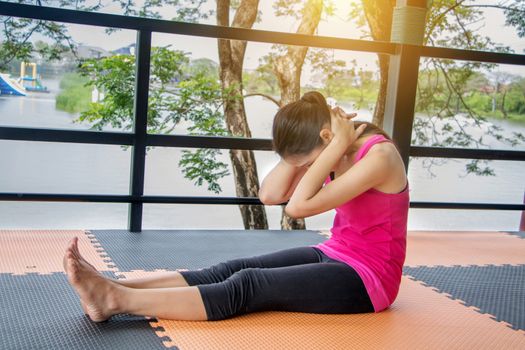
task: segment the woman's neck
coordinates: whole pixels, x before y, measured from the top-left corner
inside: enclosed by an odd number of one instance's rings
[[[341,174],[350,168],[353,164],[358,151],[365,142],[370,138],[374,136],[374,134],[370,134],[358,138],[355,142],[350,145],[349,146],[341,159],[335,169],[334,169],[336,173]]]
[[[358,151],[364,143],[365,143],[372,137],[376,135],[372,134],[369,134],[358,138],[355,142],[350,145],[345,153],[346,154],[348,158],[352,158],[352,159],[356,156]]]

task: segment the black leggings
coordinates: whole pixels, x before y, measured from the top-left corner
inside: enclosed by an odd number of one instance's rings
[[[328,257],[319,249],[312,247],[299,247],[259,256],[227,261],[202,270],[182,271],[182,275],[190,286],[197,286],[204,302],[208,320],[220,320],[247,313],[266,310],[334,314],[374,312],[373,306],[361,279],[354,269],[346,264]]]

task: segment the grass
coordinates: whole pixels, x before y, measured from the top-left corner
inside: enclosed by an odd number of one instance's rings
[[[525,114],[511,113],[507,113],[507,117],[506,119],[501,111],[495,111],[497,112],[487,114],[487,117],[490,118],[501,120],[506,120],[516,122],[521,124],[525,124]]]
[[[83,77],[76,73],[66,73],[60,81],[60,92],[56,98],[56,109],[72,113],[77,113],[86,110],[91,100],[91,94],[92,88],[84,86],[89,80],[85,77]]]

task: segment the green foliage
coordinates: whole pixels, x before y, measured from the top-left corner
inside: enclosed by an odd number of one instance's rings
[[[56,109],[62,110],[71,113],[75,113],[88,109],[91,98],[91,88],[86,85],[90,82],[87,78],[75,73],[66,73],[61,80],[59,86],[61,91],[56,98]]]
[[[491,112],[493,98],[489,95],[478,91],[472,91],[469,96],[464,99],[468,107],[476,113],[479,114]]]
[[[506,17],[506,24],[510,26],[516,27],[519,37],[525,37],[525,0],[514,0],[509,3],[508,1],[501,4],[501,8],[504,8],[504,13]]]
[[[31,56],[33,48],[32,44],[27,42],[5,41],[0,44],[0,71],[9,70],[9,64],[12,60],[16,59],[21,60],[28,60]]]
[[[478,147],[484,144],[484,140],[471,137],[467,131],[469,125],[487,128],[485,134],[512,145],[523,140],[519,137],[504,137],[499,127],[485,122],[486,116],[496,116],[500,113],[515,116],[508,108],[519,109],[518,93],[508,91],[503,104],[503,91],[498,90],[490,97],[480,86],[490,86],[491,77],[483,73],[494,69],[495,65],[464,61],[428,59],[421,63],[418,86],[416,111],[427,113],[427,118],[416,118],[413,131],[413,144],[447,147],[455,146],[466,147]],[[485,4],[474,1],[440,0],[433,0],[427,14],[424,45],[454,47],[464,49],[505,52],[512,52],[510,48],[498,44],[477,32],[480,22],[484,21],[482,8],[489,7],[503,10],[508,24],[515,26],[521,36],[524,25],[524,10],[525,2],[521,0],[500,1],[494,4]],[[380,18],[375,18],[373,13],[364,13],[363,6],[354,3],[348,16],[364,29],[362,37],[371,38],[371,31],[364,28],[369,18],[376,28],[381,33],[389,32],[390,28],[381,28]],[[471,172],[481,175],[492,174],[480,166],[480,162],[473,161],[466,169],[467,173]],[[498,107],[492,112],[492,97]],[[437,164],[431,160],[432,165]]]
[[[294,18],[298,20],[301,18],[301,14],[303,5],[303,0],[275,0],[272,5],[276,16],[280,17],[281,16],[289,16]]]
[[[476,159],[477,160],[473,160],[469,163],[466,166],[467,173],[474,173],[480,176],[494,176],[496,175],[494,171],[494,170],[487,166],[487,161]]]
[[[313,49],[308,49],[307,58],[312,66],[313,70],[320,73],[320,75],[318,79],[320,83],[324,85],[328,95],[332,97],[334,88],[340,84],[340,79],[344,78],[345,72],[346,62],[342,60],[336,60],[334,57],[335,50]],[[355,75],[355,71],[351,71],[351,75]]]
[[[525,114],[525,78],[505,73],[484,73],[480,71],[453,69],[448,70],[446,76],[443,71],[432,69],[425,69],[420,72],[418,88],[418,98],[416,108],[417,112],[426,112],[430,115],[435,115],[441,118],[452,117],[458,113],[471,113],[476,119],[485,120],[484,116],[500,117],[502,108],[509,114],[518,115]],[[451,92],[448,86],[452,86],[458,90]]]
[[[37,56],[47,61],[59,60],[69,53],[77,58],[76,51],[77,45],[69,33],[66,25],[60,23],[7,16],[0,16],[2,24],[2,37],[6,40],[0,43],[0,71],[7,69],[13,60],[29,60]],[[143,0],[138,6],[134,0],[117,0],[109,1],[107,5],[100,1],[94,2],[83,0],[39,0],[38,3],[45,6],[96,12],[101,10],[106,6],[119,5],[124,15],[157,18],[162,18],[161,14],[163,6],[171,6],[176,12],[176,16],[171,20],[190,22],[195,22],[199,19],[206,19],[212,14],[214,10],[203,10],[203,5],[208,1],[204,0]],[[38,34],[50,40],[52,44],[35,45],[31,40],[33,35]],[[16,0],[11,2],[35,5],[35,0]],[[109,27],[106,32],[111,33],[117,30]]]
[[[212,79],[219,80],[219,65],[214,61],[210,59],[206,58],[200,58],[191,61],[191,64],[184,68],[187,68],[185,74],[192,76],[202,74]]]
[[[186,150],[183,151],[183,156],[178,165],[184,168],[185,177],[189,179],[195,180],[195,185],[202,186],[204,182],[208,183],[208,190],[217,194],[223,191],[218,183],[218,180],[225,176],[229,175],[226,164],[221,162],[216,162],[216,157],[221,154],[221,151],[217,149],[197,149],[191,152]]]
[[[318,49],[310,49],[307,55],[307,59],[310,63],[314,72],[316,72],[314,79],[321,88],[316,88],[327,96],[334,98],[338,101],[352,101],[355,109],[372,109],[376,101],[379,84],[378,80],[374,77],[374,72],[358,68],[356,60],[352,60],[349,68],[346,61],[335,59],[334,50]]]
[[[0,16],[0,20],[3,25],[3,29],[2,37],[6,39],[0,45],[0,70],[6,70],[10,62],[16,59],[23,61],[32,59],[36,54],[47,61],[60,60],[65,53],[70,52],[75,52],[75,46],[71,37],[68,33],[66,25],[50,21],[44,21],[13,17],[9,16]],[[92,11],[99,8],[96,6],[85,6],[85,0],[79,0],[74,2],[66,0],[39,0],[45,6],[51,6],[65,8],[69,8]],[[53,44],[35,44],[30,40],[32,36],[38,34],[51,40]],[[18,0],[13,2],[34,5],[34,1],[30,0]]]
[[[110,125],[115,128],[121,128],[125,130],[132,130],[132,123],[134,96],[135,64],[134,56],[126,55],[118,55],[101,59],[90,59],[85,61],[79,68],[79,73],[83,76],[90,78],[89,86],[96,86],[99,91],[103,91],[105,95],[104,100],[100,103],[91,103],[89,109],[82,112],[78,120],[81,122],[86,121],[92,124],[92,128],[96,130],[102,130],[103,126]]]
[[[249,93],[259,93],[273,95],[279,95],[279,88],[277,78],[274,73],[272,68],[271,55],[266,55],[259,59],[259,65],[256,70],[252,72],[244,71],[243,74],[243,86],[245,90]]]
[[[188,131],[192,135],[227,135],[222,112],[222,95],[220,86],[215,77],[215,73],[209,70],[209,65],[202,65],[200,61],[193,67],[186,53],[164,47],[154,47],[151,54],[150,85],[148,106],[147,129],[149,133],[160,134],[170,133],[182,122],[189,123]],[[133,125],[133,115],[135,72],[135,57],[130,55],[118,55],[99,59],[90,59],[83,63],[79,69],[82,75],[90,78],[90,84],[98,87],[99,91],[104,91],[104,99],[98,103],[90,103],[88,110],[82,112],[78,120],[92,123],[92,128],[100,130],[106,125],[131,130]],[[221,150],[197,149],[193,151],[182,151],[182,158],[179,162],[185,177],[194,181],[196,185],[208,184],[208,190],[218,193],[222,190],[217,181],[228,174],[227,164],[216,160],[217,156],[221,154]]]

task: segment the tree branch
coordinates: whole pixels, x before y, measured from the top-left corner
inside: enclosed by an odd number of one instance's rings
[[[471,35],[466,28],[459,17],[457,13],[454,14],[456,18],[458,23],[462,29],[463,32],[465,37],[470,48],[472,45]]]
[[[429,27],[427,34],[428,37],[430,37],[430,32],[431,34],[439,22],[440,24],[441,19],[445,16],[451,11],[452,11],[459,6],[463,4],[466,0],[461,0],[463,1],[455,2],[457,3],[453,6],[447,9],[438,16]]]
[[[492,8],[501,9],[501,10],[517,12],[522,13],[525,15],[525,10],[520,9],[506,6],[500,5],[479,5],[475,4],[477,5],[464,5],[464,7],[471,8],[476,8],[474,7],[483,8]]]
[[[277,105],[279,107],[281,107],[280,102],[271,96],[266,94],[260,93],[252,93],[242,96],[245,98],[253,96],[261,96],[271,101]]]

